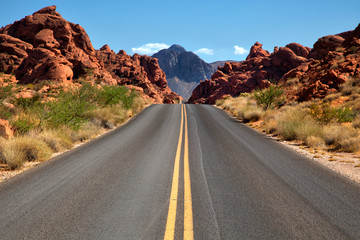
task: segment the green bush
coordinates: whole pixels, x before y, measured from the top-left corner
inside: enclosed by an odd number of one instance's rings
[[[356,113],[351,109],[347,107],[343,107],[345,108],[341,108],[336,111],[337,115],[337,122],[341,122],[339,123],[346,122],[353,122],[356,116]]]
[[[312,117],[312,118],[321,123],[328,123],[333,119],[336,117],[336,109],[333,108],[328,105],[330,104],[324,104],[326,103],[320,104],[312,103],[309,108],[309,113]]]
[[[15,99],[15,104],[20,107],[24,109],[31,109],[37,105],[41,104],[40,99],[41,101],[41,96],[37,94],[38,95],[35,95],[31,98],[19,98]]]
[[[89,84],[86,84],[78,89],[73,89],[66,91],[61,91],[58,95],[56,100],[48,102],[46,105],[47,111],[45,115],[45,118],[50,125],[54,127],[58,127],[64,125],[76,130],[80,127],[82,123],[86,121],[85,112],[93,109],[97,106],[94,105],[97,94],[97,89],[93,87]]]
[[[15,131],[18,135],[23,135],[27,133],[33,128],[34,128],[34,125],[28,117],[19,117],[16,121],[12,123],[12,126]]]
[[[321,104],[316,104],[314,103],[310,105],[309,110],[310,115],[317,121],[321,123],[325,123],[326,124],[332,121],[336,121],[340,123],[345,122],[351,122],[355,119],[356,114],[353,110],[347,107],[345,107],[338,109],[332,107],[328,104],[323,103]]]
[[[262,105],[264,109],[265,110],[275,108],[273,107],[278,106],[283,102],[283,98],[282,96],[284,92],[279,86],[277,86],[271,85],[269,88],[261,90],[257,90],[254,94],[254,96],[258,104]]]
[[[1,102],[7,98],[12,96],[13,94],[12,89],[13,87],[14,86],[10,84],[6,86],[0,86],[0,102]]]
[[[110,105],[110,106],[115,105],[120,103],[122,104],[124,108],[129,109],[131,108],[134,102],[134,98],[136,97],[136,93],[132,92],[134,91],[129,92],[129,90],[124,86],[104,86],[102,90],[99,91],[98,96],[98,101],[101,105],[105,106]]]
[[[12,115],[12,114],[5,106],[1,105],[0,106],[0,119],[4,119],[8,120]]]

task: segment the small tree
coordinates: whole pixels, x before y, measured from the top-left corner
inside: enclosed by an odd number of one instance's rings
[[[258,90],[254,93],[255,101],[256,99],[257,103],[263,106],[264,110],[270,109],[275,107],[276,106],[280,105],[283,101],[283,97],[282,96],[284,92],[279,86],[271,85],[270,87],[266,89]]]

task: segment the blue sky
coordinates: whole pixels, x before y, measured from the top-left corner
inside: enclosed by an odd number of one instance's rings
[[[1,2],[0,21],[0,26],[4,26],[22,18],[46,6],[57,5],[57,10],[67,20],[82,25],[88,33],[94,47],[98,49],[106,43],[116,52],[123,48],[129,55],[135,52],[151,55],[151,51],[174,44],[180,44],[188,50],[195,52],[208,63],[219,60],[242,60],[246,58],[248,50],[257,41],[264,44],[263,48],[272,52],[275,46],[284,46],[291,42],[297,42],[303,45],[311,47],[319,37],[342,32],[354,29],[360,22],[360,0],[317,0],[308,1],[260,0],[255,1],[229,0],[185,0],[181,1],[161,0],[125,0],[111,1],[107,0],[97,1],[68,0],[54,1],[41,0],[23,1],[12,0]]]

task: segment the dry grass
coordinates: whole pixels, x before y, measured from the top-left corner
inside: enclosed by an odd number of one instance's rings
[[[320,137],[322,134],[322,126],[312,119],[305,110],[298,107],[294,107],[283,113],[279,116],[277,133],[281,135],[288,140],[296,140],[294,139],[305,141],[309,136]]]
[[[44,161],[50,158],[53,152],[44,142],[40,141],[34,141],[34,139],[30,137],[23,136],[6,141],[5,146],[3,151],[3,155],[5,159],[5,161],[9,167],[13,169],[21,167],[25,161]]]
[[[359,150],[360,148],[360,138],[358,135],[358,131],[354,128],[352,126],[346,125],[329,125],[324,127],[324,134],[323,138],[324,138],[326,144],[330,146],[335,150],[339,150],[347,152],[355,152]]]
[[[327,146],[325,146],[325,141],[320,137],[312,136],[308,136],[310,137],[307,137],[305,141],[306,145],[315,149],[323,149]]]
[[[222,99],[217,102],[217,105],[222,107],[227,110],[228,110],[233,113],[234,113],[235,117],[244,122],[254,122],[259,120],[262,119],[263,115],[264,115],[264,111],[261,107],[257,105],[256,101],[248,97],[247,97],[239,96],[241,97],[234,98],[230,98]]]
[[[111,129],[126,121],[127,119],[133,115],[133,114],[132,110],[126,110],[120,106],[118,105],[113,105],[115,106],[110,106],[102,108],[99,108],[87,113],[87,116],[96,124],[102,127],[107,129]]]
[[[57,152],[72,148],[73,146],[73,142],[71,138],[70,130],[65,128],[60,128],[62,129],[47,129],[40,132],[36,131],[31,131],[28,135],[33,138],[37,140],[43,141],[45,143],[55,152]]]
[[[103,128],[91,122],[87,123],[78,130],[73,132],[72,135],[74,142],[83,142],[88,140],[102,133],[104,130]]]
[[[354,120],[352,123],[352,126],[355,128],[359,129],[360,127],[360,115],[358,115]]]
[[[6,161],[4,154],[5,145],[6,143],[6,139],[5,139],[1,137],[0,138],[0,163],[5,163]]]

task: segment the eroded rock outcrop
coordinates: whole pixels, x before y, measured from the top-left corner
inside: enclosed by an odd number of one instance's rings
[[[4,62],[9,62],[13,61],[16,63],[12,68],[5,66],[0,69],[7,73],[14,71],[20,83],[32,83],[44,80],[49,80],[61,82],[68,82],[85,74],[89,68],[95,73],[97,77],[102,78],[108,84],[114,84],[117,82],[112,79],[110,74],[102,67],[96,56],[95,51],[87,34],[81,26],[67,21],[56,11],[56,6],[50,6],[42,9],[32,14],[1,29],[0,34],[5,37],[0,42],[0,48],[4,55],[8,54],[8,60],[3,56]],[[9,41],[13,48],[4,49],[4,45],[9,45]]]
[[[71,23],[64,19],[56,10],[56,6],[50,6],[42,9],[22,19],[0,29],[0,72],[9,73],[14,73],[20,84],[38,83],[44,80],[50,80],[56,83],[64,84],[71,84],[75,82],[80,78],[87,79],[85,76],[91,75],[91,78],[97,79],[97,83],[112,85],[119,84],[130,84],[142,88],[144,93],[155,99],[158,102],[172,102],[179,97],[168,89],[165,75],[159,67],[156,60],[149,57],[137,56],[131,57],[126,55],[129,61],[122,61],[122,58],[114,58],[121,61],[113,64],[117,66],[117,74],[113,74],[110,64],[105,64],[94,49],[88,36],[84,29],[78,24]],[[100,50],[111,52],[110,48]]]
[[[341,34],[328,36],[321,38],[314,44],[314,48],[309,55],[316,58],[293,69],[284,75],[280,82],[285,85],[287,94],[289,99],[299,101],[305,101],[314,98],[323,98],[329,93],[338,91],[341,84],[345,82],[350,78],[360,78],[360,24],[354,31]]]
[[[143,56],[136,54],[133,56],[127,55],[125,51],[121,50],[117,54],[108,47],[110,46],[106,45],[96,52],[98,57],[104,65],[107,70],[111,73],[112,77],[116,79],[118,84],[123,85],[132,85],[141,88],[144,93],[157,101],[155,102],[173,103],[177,102],[180,98],[177,94],[173,93],[167,85],[166,76],[159,66],[157,59],[147,56]]]
[[[223,67],[219,67],[217,71],[213,74],[210,80],[206,80],[200,83],[195,89],[189,101],[191,103],[201,103],[214,104],[216,100],[221,98],[226,95],[237,96],[243,92],[250,92],[255,89],[268,87],[271,81],[276,82],[280,80],[282,76],[290,70],[308,61],[306,57],[309,53],[310,49],[294,43],[290,44],[285,47],[275,48],[274,53],[271,54],[262,48],[262,44],[256,42],[251,48],[250,52],[246,60],[238,63],[226,63]]]
[[[218,71],[210,79],[203,82],[195,88],[189,102],[194,103],[203,103],[214,104],[216,100],[221,98],[226,95],[237,96],[243,92],[249,92],[255,89],[267,87],[272,81],[283,85],[288,99],[296,101],[304,101],[316,98],[323,98],[329,93],[338,91],[341,84],[352,78],[360,78],[360,24],[355,30],[333,35],[326,36],[318,39],[313,49],[308,48],[296,43],[291,43],[282,48],[275,47],[274,52],[271,54],[262,49],[262,45],[258,42],[252,47],[249,55],[245,61],[238,63],[228,63],[222,68],[218,68]]]

